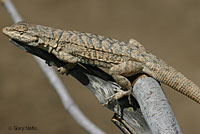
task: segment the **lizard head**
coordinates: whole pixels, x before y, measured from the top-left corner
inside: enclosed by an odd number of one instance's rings
[[[36,43],[38,40],[38,35],[36,30],[35,30],[33,25],[31,24],[29,24],[23,21],[21,21],[17,23],[7,27],[4,27],[2,30],[3,33],[13,40],[15,40],[25,43],[29,45],[35,46],[38,44]]]

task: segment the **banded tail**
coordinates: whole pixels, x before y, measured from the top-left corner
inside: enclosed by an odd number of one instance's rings
[[[173,68],[169,66],[161,67],[159,66],[155,71],[156,76],[155,78],[159,81],[171,87],[177,91],[183,94],[200,104],[200,88],[190,80],[186,78],[183,74],[177,71]]]

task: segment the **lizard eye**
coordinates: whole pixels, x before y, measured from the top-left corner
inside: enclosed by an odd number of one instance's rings
[[[22,34],[26,31],[28,30],[26,26],[22,25],[19,25],[14,28],[19,32],[21,33],[19,34],[23,33]]]

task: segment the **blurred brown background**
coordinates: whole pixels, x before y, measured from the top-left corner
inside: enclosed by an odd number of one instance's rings
[[[127,41],[131,38],[134,38],[141,42],[145,47],[153,53],[166,61],[195,82],[200,85],[199,81],[200,77],[200,46],[199,44],[200,40],[199,36],[200,32],[200,0],[173,0],[163,1],[157,0],[145,1],[127,0],[123,1],[115,0],[38,0],[31,1],[25,0],[13,0],[20,13],[27,22],[45,25],[68,30],[74,30],[100,34],[108,37],[112,37],[120,40]],[[36,126],[38,131],[25,131],[25,133],[43,133],[58,134],[87,133],[76,124],[64,109],[58,97],[35,61],[31,55],[24,52],[13,46],[1,32],[0,37],[1,42],[0,45],[0,111],[0,133],[21,133],[21,131],[9,131],[8,127],[13,125],[20,126]],[[63,76],[59,75],[62,79],[72,96],[83,111],[94,123],[106,132],[110,134],[121,133],[110,120],[113,113],[101,106],[92,93],[70,76]],[[163,88],[171,104],[173,110],[182,129],[185,134],[200,134],[200,105],[187,98],[168,87],[163,85]],[[4,8],[0,6],[0,28],[14,23]]]

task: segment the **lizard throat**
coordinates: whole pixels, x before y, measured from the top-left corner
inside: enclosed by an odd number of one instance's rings
[[[40,48],[28,45],[29,44],[13,39],[9,40],[16,46],[24,51],[25,51],[41,58],[42,60],[43,58],[46,62],[54,60],[52,61],[55,62],[58,67],[59,65],[59,67],[63,65],[64,64],[65,64],[63,61],[59,60],[56,56],[51,53],[49,53],[46,51]]]

